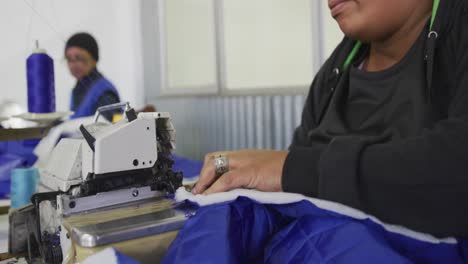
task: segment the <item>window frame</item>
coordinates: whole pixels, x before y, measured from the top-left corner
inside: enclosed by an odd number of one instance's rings
[[[226,72],[225,39],[224,14],[223,10],[224,0],[213,0],[214,23],[215,57],[216,81],[215,85],[197,86],[177,87],[173,88],[168,86],[168,59],[166,47],[166,23],[165,0],[156,0],[154,6],[157,17],[154,31],[157,42],[155,46],[157,54],[156,58],[160,60],[158,70],[157,76],[159,87],[156,92],[152,92],[146,93],[157,98],[193,96],[227,96],[250,95],[276,95],[307,94],[311,84],[300,86],[256,87],[235,89],[227,88],[226,79]],[[312,65],[311,80],[319,70],[324,61],[324,34],[322,26],[323,24],[323,14],[322,10],[324,3],[320,0],[309,0],[311,3],[311,16],[310,21],[311,25],[312,47]],[[143,18],[143,21],[148,21],[148,19]]]

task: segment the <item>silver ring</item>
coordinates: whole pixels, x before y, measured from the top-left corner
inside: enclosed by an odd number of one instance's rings
[[[215,171],[218,177],[224,174],[229,171],[229,163],[228,159],[226,155],[221,154],[219,155],[215,155],[214,157],[214,161]]]

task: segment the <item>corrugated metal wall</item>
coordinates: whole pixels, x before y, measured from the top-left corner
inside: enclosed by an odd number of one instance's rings
[[[157,106],[158,110],[171,112],[177,132],[177,148],[176,153],[188,157],[200,159],[207,153],[220,150],[233,150],[249,148],[270,149],[280,150],[287,148],[291,141],[295,127],[299,124],[306,95],[282,95],[266,96],[222,96],[175,98],[161,98],[151,102]]]

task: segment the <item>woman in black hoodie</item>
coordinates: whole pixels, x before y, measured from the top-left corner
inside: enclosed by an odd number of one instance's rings
[[[402,225],[438,236],[455,236],[468,237],[468,211],[464,205],[468,199],[468,30],[468,2],[460,0],[370,0],[328,0],[331,13],[346,36],[320,70],[312,83],[304,109],[301,125],[296,129],[290,151],[270,151],[250,150],[207,154],[199,182],[194,189],[194,193],[214,193],[241,187],[270,191],[286,191],[338,202],[363,210],[389,223]],[[216,173],[213,161],[215,155],[223,155],[229,162],[228,171],[222,175]]]

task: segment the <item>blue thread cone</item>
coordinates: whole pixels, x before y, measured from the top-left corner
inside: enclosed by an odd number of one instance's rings
[[[54,67],[52,58],[47,55],[44,50],[37,49],[34,53],[29,56],[27,60],[27,75],[28,97],[28,111],[32,113],[46,113],[55,112],[55,96],[54,73]]]

